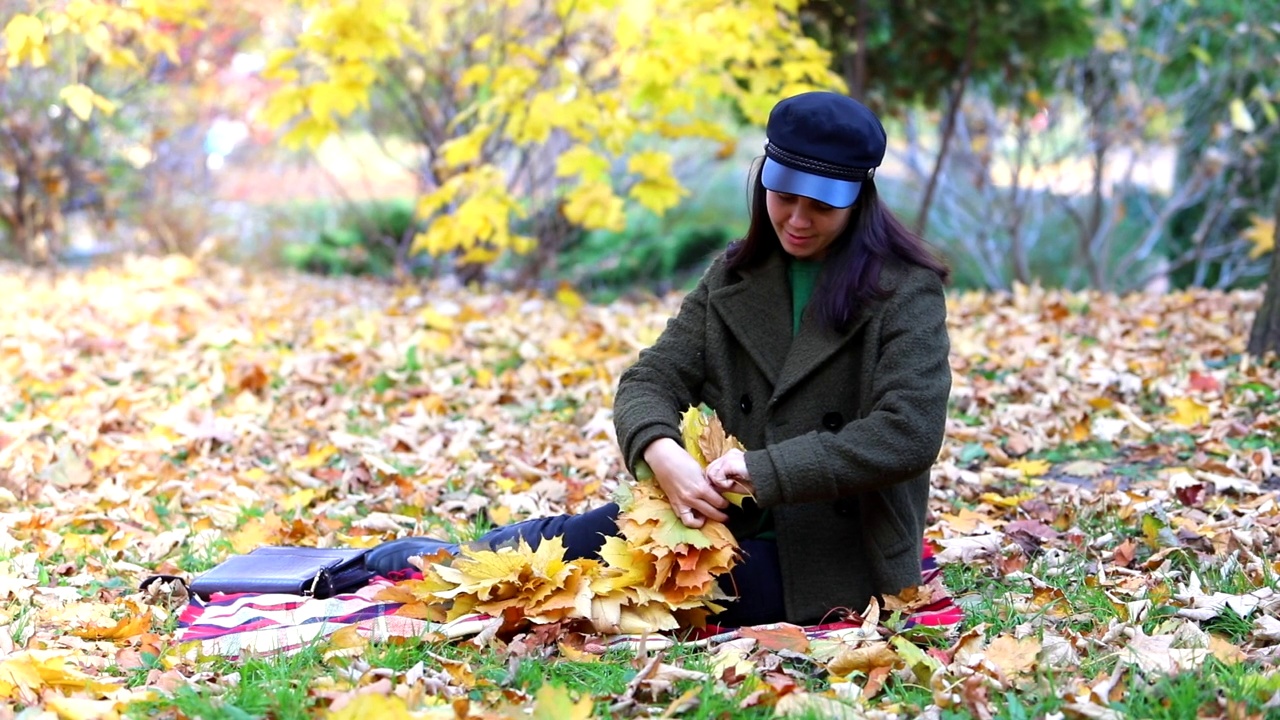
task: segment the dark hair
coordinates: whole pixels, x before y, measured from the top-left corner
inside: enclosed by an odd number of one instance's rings
[[[816,306],[819,320],[832,329],[841,330],[851,321],[858,306],[872,300],[884,298],[887,294],[879,283],[881,270],[891,257],[932,270],[946,283],[950,273],[948,267],[934,255],[929,245],[904,225],[880,198],[873,179],[864,180],[847,226],[831,245],[811,301]],[[761,180],[761,162],[757,161],[751,170],[749,198],[750,224],[744,237],[731,244],[726,252],[727,269],[736,271],[761,264],[774,254],[784,252],[768,214],[765,189]]]

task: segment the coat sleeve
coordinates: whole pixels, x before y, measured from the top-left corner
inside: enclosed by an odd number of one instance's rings
[[[713,265],[683,301],[676,315],[670,319],[657,341],[640,353],[637,361],[622,374],[614,402],[613,416],[618,439],[628,470],[634,475],[636,466],[648,445],[657,439],[668,437],[682,443],[679,422],[680,414],[699,397],[705,373],[706,316],[709,292],[708,280],[717,267]]]
[[[884,303],[878,355],[871,378],[871,412],[865,417],[847,423],[839,432],[810,432],[746,454],[747,468],[761,506],[827,501],[913,479],[926,472],[936,460],[944,438],[947,406],[951,384],[945,296],[941,280],[931,271],[912,272],[898,290]]]

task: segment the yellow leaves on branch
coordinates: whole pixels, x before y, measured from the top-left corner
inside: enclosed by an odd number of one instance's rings
[[[14,16],[6,25],[4,31],[7,55],[6,67],[13,68],[25,62],[37,68],[46,65],[49,59],[49,50],[46,44],[46,32],[43,22],[35,16],[20,13]]]
[[[68,85],[60,90],[59,96],[67,105],[76,116],[82,120],[88,120],[95,107],[107,115],[113,114],[115,110],[115,105],[95,92],[90,88],[82,84]]]
[[[46,67],[64,56],[78,64],[85,63],[85,56],[96,59],[108,67],[138,70],[143,67],[138,55],[148,58],[164,55],[175,64],[181,62],[171,25],[201,27],[201,16],[207,8],[207,0],[146,0],[136,3],[105,3],[88,0],[73,0],[40,8],[39,15],[19,12],[5,23],[0,50],[7,68],[13,69],[25,65],[35,69]],[[87,121],[96,109],[110,116],[115,110],[115,104],[81,82],[73,82],[60,90],[59,97],[80,120]]]
[[[501,172],[493,166],[484,166],[455,175],[438,189],[420,198],[417,208],[419,215],[429,216],[452,204],[454,211],[436,217],[426,231],[415,236],[412,247],[413,252],[425,251],[434,256],[455,251],[462,251],[464,263],[484,263],[495,259],[494,248],[526,252],[533,248],[534,240],[527,236],[512,233],[509,221],[511,217],[523,217],[524,211],[507,189]]]
[[[388,0],[365,0],[350,4],[291,0],[305,12],[304,30],[293,46],[275,51],[265,75],[280,82],[263,115],[270,124],[286,128],[285,144],[317,146],[362,108],[371,108],[375,87],[385,83],[414,116],[409,118],[429,156],[431,182],[424,182],[418,215],[433,227],[416,240],[414,250],[434,254],[465,252],[469,261],[483,262],[505,251],[527,252],[534,242],[506,229],[527,208],[558,204],[567,220],[586,229],[622,229],[628,201],[661,215],[688,193],[675,176],[671,152],[644,147],[682,137],[710,140],[724,147],[732,135],[727,128],[734,106],[753,123],[762,123],[778,96],[841,85],[824,51],[798,31],[797,4],[791,0],[738,0],[731,2],[672,0],[581,0],[550,3],[469,3],[456,0],[411,4]],[[500,174],[501,182],[475,182],[475,175]],[[488,201],[469,205],[474,195],[488,196]],[[458,187],[448,187],[459,176],[470,178]]]
[[[605,229],[617,232],[625,229],[624,202],[616,196],[608,185],[602,183],[582,184],[570,192],[563,207],[563,213],[569,221],[588,228]]]

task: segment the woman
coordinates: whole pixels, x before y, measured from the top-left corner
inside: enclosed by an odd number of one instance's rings
[[[871,597],[919,584],[929,471],[942,443],[950,382],[944,284],[949,272],[879,199],[873,178],[885,155],[886,135],[878,118],[861,103],[835,93],[815,92],[784,99],[770,112],[764,162],[753,169],[749,230],[715,261],[655,343],[621,377],[614,405],[615,428],[629,471],[644,458],[684,524],[698,528],[708,519],[728,522],[746,557],[723,583],[729,593],[743,598],[713,620],[727,626],[786,620],[800,624],[819,622],[836,608],[862,609]],[[581,515],[541,519],[502,528],[482,538],[486,544],[563,535],[571,557],[593,556],[607,534],[616,534],[616,504]],[[698,403],[708,404],[749,451],[732,451],[703,470],[680,444],[679,412]],[[370,567],[403,563],[396,545],[421,539],[391,542],[370,552]],[[753,494],[741,509],[728,505],[724,492]]]

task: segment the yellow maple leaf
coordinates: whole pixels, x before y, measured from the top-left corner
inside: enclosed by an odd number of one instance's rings
[[[1012,462],[1008,467],[1019,470],[1023,473],[1024,478],[1030,479],[1044,475],[1052,467],[1052,463],[1047,460],[1037,460],[1025,459]]]
[[[644,551],[634,548],[620,537],[613,536],[606,539],[599,552],[601,559],[609,569],[617,571],[597,578],[594,584],[597,593],[606,595],[611,593],[645,585],[650,579],[652,566],[646,562],[650,558]]]
[[[1175,409],[1170,418],[1171,422],[1180,426],[1189,428],[1208,424],[1211,417],[1211,412],[1209,407],[1191,398],[1175,398],[1168,403]]]
[[[564,687],[547,683],[540,687],[535,696],[535,706],[531,717],[535,720],[586,720],[591,717],[593,705],[590,695],[585,695],[574,702],[568,689]]]
[[[248,520],[236,531],[230,537],[231,544],[236,553],[245,554],[259,547],[272,544],[280,537],[284,530],[283,521],[273,512],[261,517],[253,517]]]
[[[490,134],[490,126],[481,123],[464,135],[452,139],[443,145],[440,152],[443,163],[448,167],[457,168],[479,160],[485,143]]]
[[[660,215],[679,203],[680,199],[689,193],[673,178],[663,179],[646,179],[635,183],[629,190],[629,195],[639,203],[653,212]]]
[[[1277,234],[1276,218],[1264,218],[1256,214],[1252,214],[1250,227],[1242,235],[1253,245],[1248,255],[1252,259],[1259,258],[1275,249]]]
[[[4,31],[8,52],[7,67],[14,68],[29,57],[32,66],[38,68],[47,64],[48,56],[45,27],[39,18],[33,15],[18,13],[5,26]]]
[[[359,694],[339,711],[330,713],[324,716],[330,720],[362,720],[366,718],[377,718],[381,720],[411,720],[414,716],[409,710],[405,700],[395,695],[381,695],[373,693]]]
[[[550,622],[571,617],[585,618],[591,610],[591,584],[584,576],[582,563],[565,561],[563,538],[544,539],[535,551],[522,538],[517,546],[500,548],[496,551],[465,549],[449,564],[433,565],[434,573],[446,588],[429,592],[433,599],[454,601],[449,614],[451,620],[462,615],[460,608],[471,609],[497,616],[509,610],[520,611],[527,619],[537,622]]]
[[[1233,128],[1245,134],[1253,133],[1256,129],[1256,123],[1252,116],[1249,112],[1243,99],[1239,98],[1233,98],[1229,104],[1229,110],[1230,120]]]
[[[617,626],[620,633],[629,634],[635,634],[667,630],[674,630],[680,627],[670,608],[656,603],[647,603],[640,606],[622,608]]]
[[[712,534],[724,527],[723,523],[708,520],[702,528],[689,528],[681,522],[667,500],[656,487],[640,486],[633,490],[633,503],[624,516],[620,515],[620,528],[629,541],[644,543],[651,540],[660,546],[671,548],[684,544],[698,548],[711,548],[715,543]],[[628,528],[634,529],[634,537],[628,532]]]
[[[704,468],[708,465],[709,460],[702,455],[700,440],[707,426],[707,417],[698,407],[690,406],[681,416],[679,425],[682,436],[682,442],[687,452]]]
[[[998,507],[1011,508],[1017,507],[1023,502],[1036,496],[1036,492],[1029,491],[1010,496],[1000,495],[996,493],[984,493],[980,496],[980,500],[987,503]]]
[[[300,510],[309,506],[314,502],[320,491],[315,488],[303,488],[279,500],[278,504],[281,509],[287,512]]]
[[[70,633],[76,636],[91,640],[115,640],[129,638],[151,630],[151,615],[142,613],[135,606],[129,615],[118,620],[114,625],[106,626],[93,624],[71,629]]]
[[[566,281],[562,281],[558,286],[555,295],[556,301],[562,306],[572,311],[576,311],[584,306],[585,302],[581,295],[575,291],[571,285]]]
[[[608,159],[594,152],[585,145],[576,145],[560,155],[556,162],[556,176],[561,177],[580,175],[584,181],[600,183],[605,182],[608,178],[610,164]]]
[[[121,689],[120,685],[101,681],[77,668],[69,662],[73,656],[72,651],[54,650],[23,650],[9,655],[0,662],[0,698],[22,699],[29,704],[35,702],[36,692],[43,687],[50,687],[68,691],[85,691],[102,695]]]
[[[309,470],[317,468],[321,466],[328,461],[330,457],[337,453],[337,448],[331,445],[323,445],[310,452],[305,456],[294,459],[291,463],[291,468],[299,470]]]
[[[745,450],[741,443],[733,436],[727,434],[718,415],[714,413],[705,423],[705,427],[697,439],[697,446],[708,464],[718,459],[732,449]]]
[[[76,84],[64,87],[59,91],[59,96],[79,119],[87,121],[95,108],[107,115],[113,114],[116,110],[114,103],[100,96],[87,86],[82,84]]]
[[[43,698],[46,708],[53,711],[57,716],[59,720],[115,720],[120,717],[117,707],[117,701],[112,699],[102,700],[62,696],[50,693]]]
[[[563,212],[569,221],[586,229],[605,229],[613,231],[621,231],[626,225],[623,202],[607,184],[599,182],[587,182],[570,191],[566,197]]]
[[[704,468],[713,461],[720,458],[730,449],[746,450],[744,446],[733,436],[727,434],[717,414],[705,405],[691,406],[681,415],[680,424],[683,445],[693,458]],[[725,493],[724,497],[735,506],[740,507],[748,495],[737,493]]]

